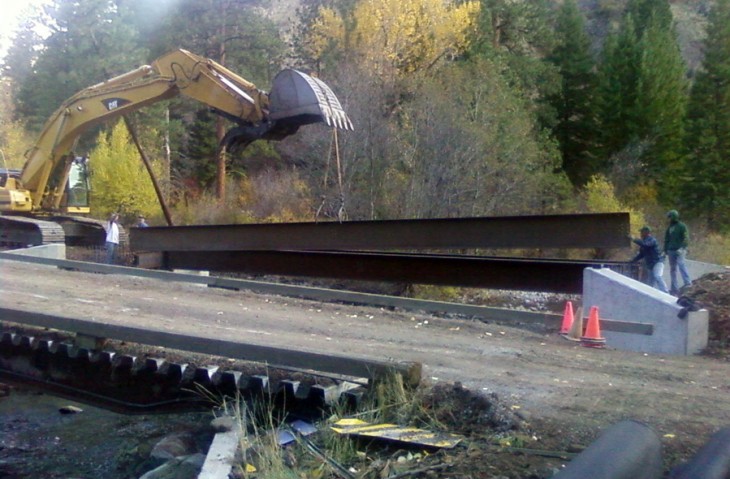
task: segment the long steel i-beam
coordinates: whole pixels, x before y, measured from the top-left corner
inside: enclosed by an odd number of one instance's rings
[[[163,254],[163,266],[170,269],[208,270],[222,272],[241,272],[257,275],[301,276],[371,281],[396,282],[500,289],[578,294],[582,292],[583,270],[587,267],[611,267],[622,271],[627,267],[626,263],[618,262],[545,260],[447,255],[432,255],[338,252],[264,251],[211,251],[185,252],[169,251]]]
[[[474,218],[335,222],[157,227],[130,230],[131,249],[136,252],[189,251],[236,251],[327,250],[331,251],[366,250],[372,251],[401,250],[431,250],[507,248],[513,249],[526,248],[552,249],[577,248],[620,248],[628,246],[629,213],[492,217]]]

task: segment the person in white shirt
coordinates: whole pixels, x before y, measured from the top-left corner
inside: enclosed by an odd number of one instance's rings
[[[116,213],[112,213],[107,226],[106,243],[106,264],[114,264],[116,249],[118,247],[119,241],[119,228],[117,223],[120,216]]]

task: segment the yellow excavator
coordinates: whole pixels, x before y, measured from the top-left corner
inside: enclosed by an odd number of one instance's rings
[[[156,102],[182,95],[195,99],[237,125],[224,136],[223,146],[241,148],[258,139],[280,140],[297,132],[300,126],[320,122],[344,130],[352,130],[353,126],[332,90],[320,80],[294,69],[282,70],[274,79],[270,93],[260,90],[253,84],[214,61],[181,49],[165,54],[152,63],[82,90],[67,100],[47,121],[36,143],[27,154],[27,160],[21,171],[0,168],[0,244],[25,246],[59,242],[70,244],[104,244],[104,223],[82,216],[89,213],[89,162],[87,158],[75,155],[73,150],[80,135],[95,125],[121,116]]]

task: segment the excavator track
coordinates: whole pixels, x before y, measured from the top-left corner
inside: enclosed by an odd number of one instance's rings
[[[70,246],[99,246],[105,244],[106,232],[106,221],[86,217],[62,215],[57,216],[53,216],[49,219],[59,224],[63,229],[65,233],[65,243]],[[122,225],[118,225],[120,238],[120,243],[127,244],[129,238],[128,233]]]
[[[106,222],[91,218],[75,216],[62,216],[58,215],[42,219],[19,216],[0,216],[0,245],[10,247],[23,247],[65,243],[69,246],[101,246],[105,244],[106,228]],[[120,224],[120,242],[127,245],[129,236],[127,231]]]
[[[14,247],[23,247],[57,243],[64,243],[66,235],[62,226],[56,222],[32,218],[17,216],[0,216],[0,245]]]

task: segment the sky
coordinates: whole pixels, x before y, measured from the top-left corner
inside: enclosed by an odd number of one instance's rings
[[[11,41],[12,36],[23,16],[28,14],[39,8],[43,3],[47,3],[47,0],[0,0],[0,58],[4,58]]]

